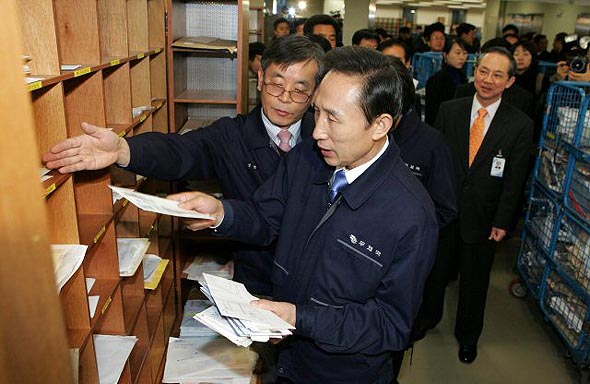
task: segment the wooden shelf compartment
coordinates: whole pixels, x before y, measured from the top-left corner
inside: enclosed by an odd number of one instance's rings
[[[147,4],[148,6],[148,38],[149,46],[154,48],[165,47],[166,45],[166,7],[165,0],[148,0]],[[164,69],[165,71],[165,64]]]
[[[159,108],[155,109],[152,114],[152,128],[154,132],[168,133],[168,108],[167,101],[164,101],[159,104]]]
[[[87,226],[93,230],[85,238],[81,236],[81,244],[88,244],[83,241],[90,239],[90,245],[83,264],[87,275],[99,279],[118,279],[119,275],[118,257],[117,253],[115,233],[115,226],[112,220],[112,215],[109,219],[104,215],[84,215],[78,219],[81,229]]]
[[[105,287],[99,287],[99,292],[104,289],[106,301],[104,303],[100,302],[94,320],[93,333],[98,334],[126,335],[125,329],[123,303],[120,284],[119,280],[97,280],[97,283],[102,283]],[[111,296],[106,296],[111,289],[114,289],[110,295]]]
[[[50,242],[54,244],[76,244],[80,243],[79,230],[76,211],[74,202],[75,200],[74,194],[73,179],[71,176],[66,178],[60,186],[50,194],[46,196],[46,210],[48,219],[49,235]]]
[[[150,337],[149,360],[151,364],[151,374],[153,378],[157,378],[160,365],[165,361],[164,354],[166,347],[168,338],[164,338],[164,317],[161,310],[157,314],[154,310],[150,317],[150,312],[148,309],[148,327],[150,330]],[[156,323],[152,323],[150,327],[150,321],[154,321],[155,319]]]
[[[90,250],[98,243],[105,234],[113,218],[113,214],[80,214],[77,219],[79,227],[79,232],[80,244],[88,245]]]
[[[108,317],[111,310],[115,313],[121,310],[116,308],[120,303],[113,303],[119,289],[119,280],[113,278],[109,279],[101,278],[96,278],[94,285],[88,295],[99,296],[99,299],[94,317],[91,318],[91,325],[95,333],[102,333],[97,331],[97,329],[101,328],[106,318]],[[93,277],[92,275],[87,277]]]
[[[172,288],[168,293],[169,294],[165,297],[164,304],[163,316],[164,322],[164,335],[166,341],[173,334],[178,334],[174,332],[175,326],[178,322],[178,327],[180,326],[180,322],[182,318],[182,314],[179,316],[177,316],[177,312],[182,311],[182,307],[177,310],[175,292]]]
[[[132,329],[135,328],[138,321],[138,316],[142,307],[144,307],[145,295],[143,285],[144,287],[143,274],[143,267],[141,264],[133,276],[122,278],[121,282],[121,286],[123,298],[125,323],[125,330],[126,334],[131,334]]]
[[[126,0],[97,0],[98,16],[100,51],[101,57],[126,57],[129,53],[128,36]]]
[[[55,24],[53,8],[53,1],[49,0],[35,1],[35,6],[31,6],[30,2],[16,2],[23,47],[23,54],[33,57],[27,65],[31,68],[31,73],[36,74],[45,74],[51,76],[60,75],[60,69],[56,31],[54,27]]]
[[[59,56],[62,64],[76,64],[87,63],[93,65],[99,64],[101,60],[99,31],[98,20],[98,6],[96,0],[63,0],[54,2],[55,26],[57,33]]]
[[[39,151],[43,153],[47,152],[55,143],[66,139],[68,135],[66,127],[66,121],[64,100],[64,89],[62,84],[52,84],[54,85],[31,92],[31,97],[33,105],[33,110],[36,128],[36,139]]]
[[[105,117],[107,126],[111,127],[115,124],[125,124],[130,125],[132,121],[131,92],[130,87],[130,63],[120,65],[108,68],[103,70],[104,98]]]
[[[91,327],[88,302],[83,268],[80,268],[63,287],[59,294],[63,314],[65,321],[69,345],[72,348],[82,348],[86,342],[91,332]]]
[[[134,327],[131,331],[138,339],[133,349],[129,358],[129,362],[131,374],[132,383],[140,382],[139,377],[145,377],[145,369],[149,374],[149,378],[151,381],[151,373],[149,367],[150,366],[149,359],[149,340],[146,309],[144,305],[141,306],[137,321]]]
[[[146,0],[127,0],[127,25],[128,29],[129,51],[149,51],[148,7]]]
[[[89,337],[89,341],[84,348],[80,349],[79,354],[79,370],[78,375],[80,383],[98,383],[98,367],[96,358],[96,354],[94,346],[94,341],[92,337]]]
[[[201,90],[191,89],[187,89],[177,95],[174,100],[175,103],[190,103],[213,104],[225,104],[234,105],[237,103],[236,92],[229,90],[215,90],[207,89]]]
[[[66,181],[71,179],[71,174],[62,174],[55,170],[50,172],[45,176],[50,176],[50,178],[42,182],[43,196],[47,197],[59,189]]]
[[[131,204],[126,204],[124,208],[118,213],[118,217],[116,221],[116,232],[118,238],[132,238],[143,237],[139,230],[139,209],[135,205]]]

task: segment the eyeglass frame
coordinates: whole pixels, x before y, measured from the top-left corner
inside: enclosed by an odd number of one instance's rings
[[[302,91],[295,89],[289,91],[285,89],[283,85],[275,83],[271,81],[265,82],[263,79],[262,83],[264,86],[264,91],[268,94],[274,97],[280,97],[286,92],[288,93],[291,101],[298,104],[304,104],[308,102],[312,98],[313,90],[312,94],[308,94]],[[292,94],[294,91],[296,95],[302,95],[306,96],[306,101],[297,101],[293,98]],[[268,91],[268,86],[274,86],[282,91],[276,95]]]

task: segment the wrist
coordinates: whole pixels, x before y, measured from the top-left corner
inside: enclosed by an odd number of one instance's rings
[[[118,154],[116,162],[116,164],[122,167],[126,167],[129,165],[130,161],[130,150],[129,146],[127,142],[124,138],[120,137],[119,136],[118,148],[117,150]]]

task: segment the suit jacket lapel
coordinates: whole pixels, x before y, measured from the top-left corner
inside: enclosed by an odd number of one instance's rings
[[[471,107],[473,98],[470,97],[465,99],[463,104],[460,108],[456,116],[453,117],[457,119],[457,126],[461,131],[459,135],[461,139],[458,144],[459,146],[458,150],[461,155],[460,160],[466,172],[469,168],[468,162],[469,154],[469,141],[471,113]]]

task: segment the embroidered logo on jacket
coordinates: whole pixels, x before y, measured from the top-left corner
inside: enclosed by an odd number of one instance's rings
[[[361,247],[365,250],[373,254],[378,257],[381,256],[381,251],[376,249],[371,245],[367,243],[363,240],[358,240],[358,239],[354,234],[350,234],[349,236],[350,242],[351,244],[356,245]]]

